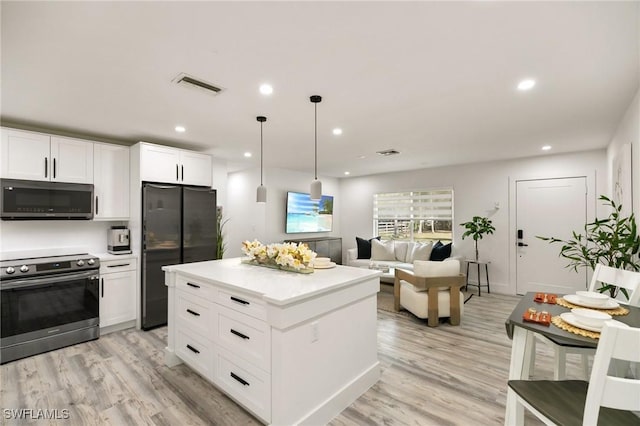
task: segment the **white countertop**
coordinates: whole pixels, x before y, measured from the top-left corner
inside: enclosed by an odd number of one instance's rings
[[[195,279],[201,279],[217,284],[234,288],[254,294],[273,304],[283,305],[295,302],[326,292],[379,276],[382,272],[368,269],[343,266],[339,266],[329,269],[316,269],[312,274],[304,274],[245,264],[241,263],[241,258],[226,259],[178,265],[164,266],[163,270],[167,272],[176,272]]]

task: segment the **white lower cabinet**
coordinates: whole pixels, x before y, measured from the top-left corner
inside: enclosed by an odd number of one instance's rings
[[[120,258],[111,260],[101,261],[100,272],[100,328],[103,329],[121,324],[129,325],[128,323],[136,319],[136,308],[135,304],[136,296],[136,273],[137,265],[135,256],[126,258]]]
[[[230,397],[268,423],[271,416],[271,328],[264,319],[266,310],[263,302],[245,294],[219,289],[192,279],[187,280],[180,278],[176,284],[175,301],[175,352],[186,364],[226,392]]]

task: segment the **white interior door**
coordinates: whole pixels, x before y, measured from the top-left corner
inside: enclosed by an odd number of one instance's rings
[[[577,290],[584,290],[587,286],[586,270],[579,267],[577,273],[572,269],[566,267],[568,260],[559,256],[561,244],[553,244],[540,240],[536,236],[554,237],[562,239],[570,239],[573,231],[583,232],[587,214],[587,194],[586,177],[532,180],[516,181],[516,228],[518,233],[516,255],[517,282],[516,290],[519,295],[531,291],[538,291],[561,294],[573,293]]]

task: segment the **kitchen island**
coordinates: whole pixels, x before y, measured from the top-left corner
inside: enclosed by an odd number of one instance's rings
[[[379,289],[379,271],[342,266],[302,274],[243,264],[240,258],[164,266],[169,297],[168,315],[168,345],[165,350],[165,362],[169,367],[184,362],[265,423],[281,425],[304,424],[325,424],[354,401],[377,381],[380,375],[377,354],[377,293]]]

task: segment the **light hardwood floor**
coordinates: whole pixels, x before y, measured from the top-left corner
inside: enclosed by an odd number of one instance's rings
[[[166,327],[147,332],[131,329],[106,335],[97,340],[9,363],[0,367],[0,424],[107,425],[251,425],[260,423],[185,365],[169,368],[163,365],[163,349],[166,344]],[[504,321],[518,301],[517,297],[491,294],[472,298],[465,308],[461,326],[453,327],[445,323],[436,328],[426,327],[426,323],[406,313],[378,312],[378,343],[382,374],[378,383],[332,421],[332,425],[503,425],[511,341],[506,337]],[[69,419],[50,421],[19,421],[8,419],[7,409],[69,410]],[[538,345],[536,377],[551,378],[551,352],[542,345]],[[567,375],[577,377],[579,373],[577,362],[571,362]],[[539,424],[533,419],[527,418],[527,424]],[[393,297],[382,291],[380,298]]]

